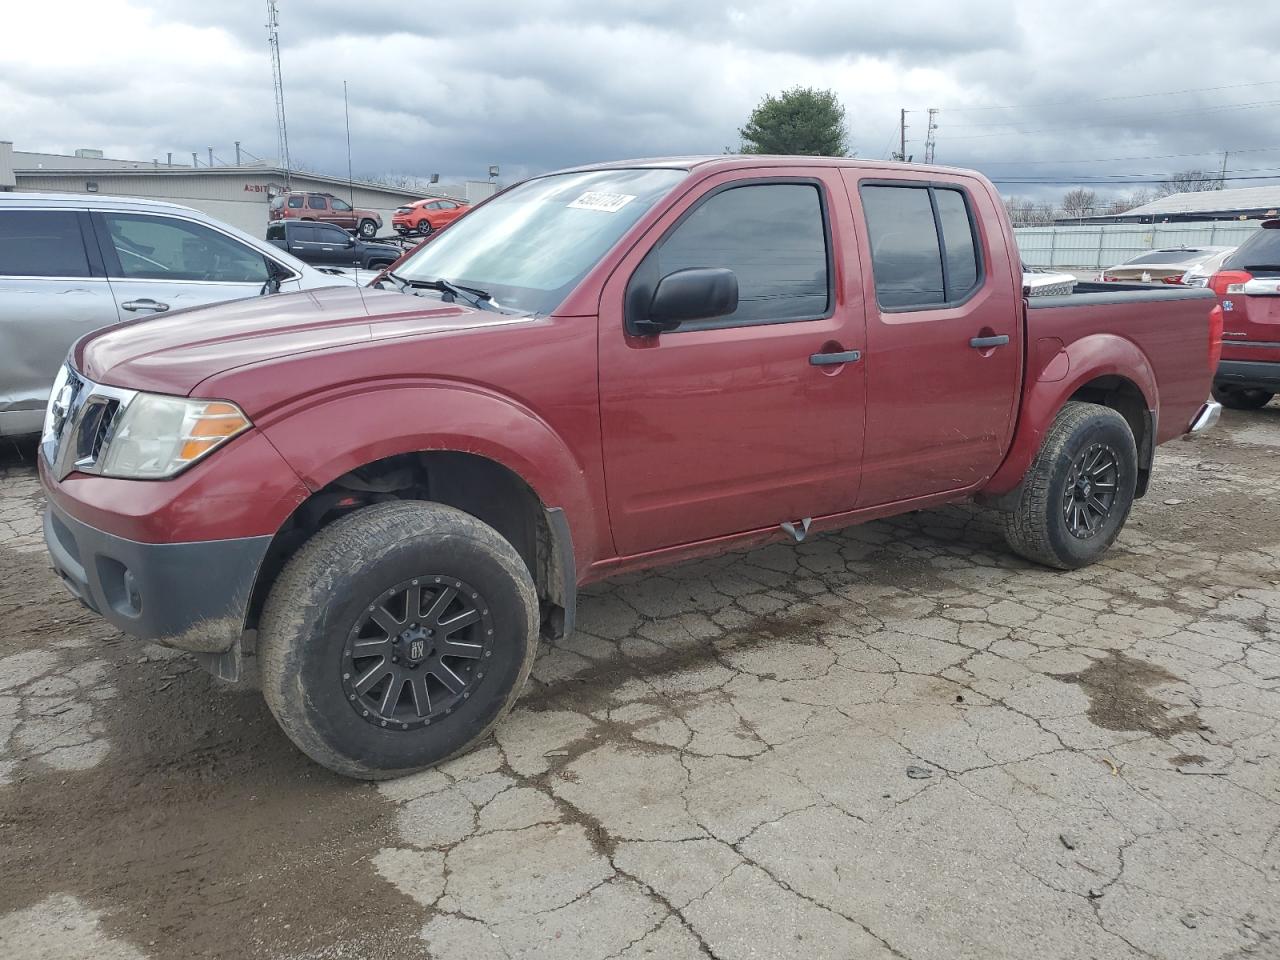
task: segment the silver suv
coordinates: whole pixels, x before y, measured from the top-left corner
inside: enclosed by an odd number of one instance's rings
[[[136,199],[56,194],[0,193],[0,436],[39,433],[51,384],[71,345],[83,334],[112,323],[204,304],[271,293],[354,283],[350,277],[336,276],[307,265],[279,249],[193,209],[169,203]]]

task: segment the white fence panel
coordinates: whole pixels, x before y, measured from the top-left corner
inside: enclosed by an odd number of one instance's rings
[[[1215,221],[1150,224],[1094,224],[1017,227],[1015,233],[1023,261],[1030,266],[1084,269],[1099,269],[1116,264],[1151,249],[1185,246],[1236,246],[1259,228],[1260,220],[1245,221]]]

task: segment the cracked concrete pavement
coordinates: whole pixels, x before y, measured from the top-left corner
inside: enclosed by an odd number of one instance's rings
[[[984,512],[968,506],[910,515],[829,535],[624,578],[587,590],[576,635],[542,652],[523,700],[486,745],[438,769],[377,786],[340,780],[306,761],[284,740],[255,694],[220,686],[183,655],[123,638],[69,599],[46,567],[38,534],[39,492],[25,447],[6,456],[0,482],[0,956],[7,958],[329,957],[534,958],[937,958],[1280,958],[1280,499],[1280,408],[1228,414],[1215,434],[1162,447],[1151,492],[1104,563],[1072,574],[1034,568],[1008,554]]]

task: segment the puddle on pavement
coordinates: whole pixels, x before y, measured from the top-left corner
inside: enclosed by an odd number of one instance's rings
[[[1070,674],[1055,674],[1053,678],[1080,686],[1091,701],[1086,716],[1096,725],[1106,730],[1145,732],[1166,740],[1176,734],[1196,731],[1202,722],[1195,711],[1173,714],[1169,705],[1149,693],[1156,686],[1184,682],[1159,666],[1113,651],[1107,656],[1095,661],[1085,670]]]

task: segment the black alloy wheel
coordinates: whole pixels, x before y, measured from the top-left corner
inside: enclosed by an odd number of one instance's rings
[[[1120,474],[1119,458],[1117,452],[1105,443],[1098,442],[1087,447],[1073,462],[1063,493],[1063,514],[1069,533],[1079,539],[1089,539],[1096,535],[1104,526],[1116,501]]]
[[[487,602],[479,592],[463,581],[430,574],[401,583],[376,598],[352,628],[342,655],[342,686],[352,708],[367,722],[394,730],[424,726],[448,714],[471,694],[485,676],[484,661],[492,656],[493,624]]]

